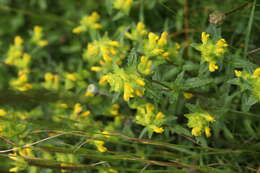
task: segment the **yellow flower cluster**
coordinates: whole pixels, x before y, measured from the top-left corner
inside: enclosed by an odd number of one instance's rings
[[[102,76],[99,82],[101,85],[107,83],[109,83],[111,87],[111,90],[117,92],[122,92],[123,90],[124,94],[123,97],[125,101],[129,101],[129,99],[134,97],[137,96],[143,96],[144,94],[144,89],[145,83],[143,79],[136,74],[134,73],[128,73],[123,69],[116,66],[115,65],[114,73],[110,73]]]
[[[156,133],[163,133],[164,131],[165,130],[161,127],[165,121],[165,115],[161,112],[157,112],[156,114],[155,108],[152,104],[148,103],[147,104],[136,106],[137,109],[136,120],[137,123],[142,125],[148,128],[148,130],[150,130]]]
[[[118,9],[127,14],[128,14],[132,6],[133,2],[133,0],[114,0],[113,5],[114,8],[117,9]]]
[[[164,46],[166,46],[168,41],[167,42],[168,37],[168,33],[167,32],[163,32],[160,37],[157,35],[151,32],[148,35],[148,40],[149,41],[145,42],[144,48],[145,48],[146,55],[151,56],[156,56],[161,55],[159,56],[168,57],[170,53],[164,50]]]
[[[71,119],[74,119],[78,117],[87,117],[91,114],[90,111],[86,110],[88,111],[82,111],[84,110],[81,104],[79,103],[78,103],[74,105],[73,113],[71,117],[73,118]]]
[[[100,153],[101,152],[106,152],[107,150],[107,149],[104,145],[104,141],[100,140],[94,140],[94,144]]]
[[[210,35],[204,32],[202,32],[201,37],[202,44],[194,47],[201,52],[202,61],[204,62],[208,62],[208,67],[210,72],[213,72],[219,68],[217,64],[218,61],[222,59],[222,55],[227,51],[226,48],[228,45],[224,39],[220,39],[215,43],[211,40],[209,40]]]
[[[0,116],[5,116],[7,113],[4,109],[0,109]]]
[[[85,50],[83,54],[83,58],[85,59],[92,65],[91,70],[94,71],[98,72],[103,70],[107,71],[106,70],[110,69],[113,62],[119,65],[121,64],[123,59],[125,58],[125,54],[126,48],[119,43],[119,42],[111,40],[105,37],[105,38],[102,39],[98,41],[94,41],[93,43],[89,43],[86,50]],[[99,66],[95,65],[95,64],[99,63]]]
[[[80,25],[74,28],[73,28],[72,32],[75,34],[77,34],[88,31],[89,30],[95,30],[103,28],[101,27],[103,26],[99,23],[98,22],[100,18],[100,15],[96,12],[92,12],[92,14],[91,15],[82,17],[82,19],[80,21]]]
[[[144,38],[142,37],[148,34],[148,32],[146,28],[144,23],[142,22],[138,22],[137,26],[131,30],[131,34],[130,32],[125,32],[125,36],[128,38],[132,40],[140,41],[144,40],[141,38]]]
[[[42,29],[43,31],[42,27],[39,26],[35,26],[33,30],[32,42],[41,47],[44,47],[48,45],[48,41],[41,38],[43,37]]]
[[[137,67],[138,71],[143,74],[146,75],[148,75],[152,73],[152,61],[150,60],[149,59],[147,56],[142,56],[140,62]]]
[[[13,162],[15,165],[15,167],[9,169],[9,172],[19,172],[23,170],[27,167],[27,162],[24,160],[25,159],[19,156],[28,157],[28,156],[30,157],[34,157],[34,155],[31,149],[29,148],[22,148],[24,149],[20,149],[17,153],[8,154],[8,157],[13,160]],[[20,156],[17,155],[19,154]]]
[[[242,78],[243,79],[249,82],[251,86],[251,90],[253,95],[254,95],[257,100],[260,100],[260,68],[256,68],[254,72],[252,73],[254,74],[246,73],[248,72],[244,72],[237,70],[235,70],[235,73],[236,77]]]
[[[112,106],[111,105],[110,114],[114,115],[118,115],[119,114],[119,110],[120,106],[119,104],[114,104]]]
[[[192,128],[192,135],[196,136],[200,136],[204,130],[206,136],[209,137],[211,136],[210,128],[209,127],[209,123],[211,123],[215,121],[214,117],[210,115],[210,114],[206,112],[201,112],[203,113],[197,113],[185,114],[185,118],[186,116],[188,119],[188,124],[187,124],[189,128]]]
[[[45,81],[44,80],[43,86],[47,89],[54,90],[58,90],[60,86],[60,79],[59,75],[57,75],[47,72],[49,73],[45,73],[44,77]]]
[[[15,89],[19,90],[20,91],[26,91],[32,88],[32,84],[28,83],[28,72],[24,71],[19,71],[18,74],[18,78],[10,81],[10,85]]]
[[[20,70],[27,71],[28,73],[31,60],[31,56],[27,53],[25,53],[23,49],[24,49],[23,44],[24,41],[23,40],[20,36],[16,36],[14,39],[14,44],[10,46],[10,47],[7,53],[7,58],[5,59],[5,63],[9,65],[13,65],[15,66]]]

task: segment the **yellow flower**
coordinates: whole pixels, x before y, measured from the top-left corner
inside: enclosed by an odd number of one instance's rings
[[[256,68],[258,69],[255,69],[254,74],[253,72],[253,77],[260,77],[260,68]]]
[[[196,127],[192,129],[192,135],[195,136],[200,136],[201,134],[201,129],[202,128]]]
[[[102,85],[106,84],[108,79],[109,79],[109,76],[107,75],[105,75],[101,77],[99,81],[99,84]]]
[[[54,79],[54,75],[53,74],[48,72],[47,74],[46,72],[44,76],[45,80],[46,81],[50,81]]]
[[[188,92],[184,92],[183,95],[186,99],[191,99],[193,96],[193,94]]]
[[[78,26],[78,27],[73,28],[72,33],[77,34],[78,34],[84,31],[84,28],[82,26]]]
[[[141,79],[136,79],[137,84],[141,86],[145,86],[145,82]]]
[[[124,83],[124,96],[123,97],[125,101],[127,101],[131,98],[134,97],[133,93],[134,91],[130,84],[126,83],[125,85]]]
[[[210,122],[214,122],[215,121],[214,117],[210,116],[212,115],[207,114],[203,114],[203,115],[206,120]]]
[[[237,77],[241,77],[242,76],[242,72],[238,70],[233,71],[235,72],[235,76]]]
[[[152,129],[154,130],[153,131],[157,133],[163,133],[165,131],[163,130],[165,129],[156,127]]]
[[[104,141],[99,140],[95,140],[94,143],[96,146],[99,152],[106,152],[107,150],[107,148],[102,145],[104,145]]]
[[[167,40],[168,34],[167,32],[163,32],[161,35],[160,40],[159,38],[158,45],[161,46],[165,46],[167,44]]]
[[[92,113],[90,111],[86,111],[82,113],[81,116],[86,117],[90,115]]]
[[[81,104],[77,103],[78,104],[75,104],[73,113],[76,114],[80,114],[78,113],[82,112],[83,108],[82,108]]]
[[[202,32],[201,37],[201,41],[202,39],[203,44],[206,44],[210,35],[205,32]]]
[[[4,109],[0,109],[0,116],[3,116],[7,114],[7,113]]]
[[[66,109],[68,108],[68,105],[64,103],[60,103],[62,104],[58,104],[58,106]]]
[[[67,73],[66,78],[72,81],[76,81],[77,79],[76,75],[71,73],[69,74],[68,75]]]
[[[23,44],[23,40],[20,36],[16,36],[14,40],[15,47],[16,46],[21,46]]]
[[[205,127],[205,133],[206,137],[210,137],[211,135],[210,128],[209,127]]]
[[[43,47],[44,47],[48,45],[48,41],[46,40],[40,40],[37,42],[38,46]]]
[[[15,167],[8,170],[11,172],[18,172],[19,170],[19,168],[17,167]]]
[[[213,72],[219,68],[216,64],[213,63],[209,63],[209,71],[212,72]]]
[[[160,112],[156,114],[156,119],[162,119],[166,116],[161,112]]]
[[[148,35],[149,43],[152,45],[156,45],[156,43],[159,38],[157,35],[151,32],[150,31]]]
[[[137,31],[140,35],[144,35],[147,34],[147,29],[146,31],[145,26],[143,22],[138,22],[137,27],[136,26]]]
[[[216,44],[218,48],[219,47],[227,47],[228,45],[225,40],[226,39],[221,39],[219,40],[218,40]]]

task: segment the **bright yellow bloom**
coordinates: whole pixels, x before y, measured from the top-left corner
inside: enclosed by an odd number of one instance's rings
[[[44,77],[46,81],[50,81],[54,79],[54,75],[53,74],[48,72],[49,73],[45,73]]]
[[[14,40],[15,47],[16,46],[21,46],[22,45],[24,41],[23,40],[20,36],[16,36]]]
[[[76,81],[77,79],[76,75],[71,73],[69,74],[68,75],[67,73],[66,78],[72,81]]]
[[[82,112],[83,108],[82,108],[81,104],[77,103],[78,104],[75,104],[73,113],[76,114],[80,114],[78,113]]]
[[[215,121],[214,117],[210,116],[212,115],[207,114],[203,114],[203,115],[206,120],[210,122],[214,122]]]
[[[233,71],[235,72],[235,76],[237,77],[241,77],[242,76],[242,72],[238,70]]]
[[[157,112],[156,119],[162,119],[166,116],[161,112],[159,112],[158,114]]]
[[[7,114],[7,113],[4,109],[0,109],[0,116],[3,116]]]
[[[124,83],[124,96],[123,97],[125,101],[127,101],[131,98],[135,96],[133,95],[134,91],[130,84],[126,83],[125,85]]]
[[[19,170],[19,168],[17,167],[15,167],[8,170],[11,172],[18,172]]]
[[[90,115],[92,113],[90,111],[86,111],[81,114],[82,117],[86,117]]]
[[[210,35],[205,32],[202,32],[201,37],[201,41],[202,39],[203,44],[206,44]]]
[[[99,152],[106,152],[107,150],[107,148],[102,145],[104,145],[104,141],[99,140],[95,140],[94,143],[96,146]]]
[[[161,35],[160,40],[159,38],[158,45],[161,46],[165,46],[167,43],[168,33],[167,32],[163,32]]]
[[[162,128],[155,127],[153,130],[154,132],[159,133],[163,133],[164,131],[164,129]]]
[[[221,39],[217,41],[216,45],[219,47],[228,47],[228,45],[224,39]]]
[[[62,104],[58,104],[58,106],[66,109],[68,108],[68,105],[64,103],[60,103]]]
[[[205,128],[205,133],[206,137],[210,137],[211,135],[210,128],[208,127]]]
[[[184,92],[183,95],[186,99],[191,99],[193,96],[193,94],[188,92]]]
[[[259,77],[260,77],[260,68],[259,68],[255,69],[255,70],[253,74],[253,77],[256,77],[254,78]]]
[[[201,129],[202,128],[196,127],[192,129],[192,135],[195,136],[200,136],[201,134]]]
[[[213,72],[219,68],[216,64],[213,63],[209,63],[209,71],[212,72]]]

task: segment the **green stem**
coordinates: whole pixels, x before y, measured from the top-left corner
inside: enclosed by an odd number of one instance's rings
[[[253,2],[251,11],[249,20],[247,30],[245,41],[244,56],[245,59],[247,55],[248,48],[250,37],[251,32],[252,28],[253,20],[255,11],[256,1],[257,0],[253,0],[255,1]]]

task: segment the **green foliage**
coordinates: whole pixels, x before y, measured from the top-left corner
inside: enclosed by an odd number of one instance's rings
[[[29,0],[25,2],[6,0],[0,0],[0,26],[0,147],[0,172],[54,173],[59,172],[121,173],[132,172],[152,173],[175,172],[181,173],[190,172],[223,172],[232,173],[259,172],[260,153],[259,149],[260,97],[259,39],[257,39],[260,19],[259,6],[256,1],[228,0],[221,4],[216,0],[211,1],[165,0],[86,0],[71,1]]]

